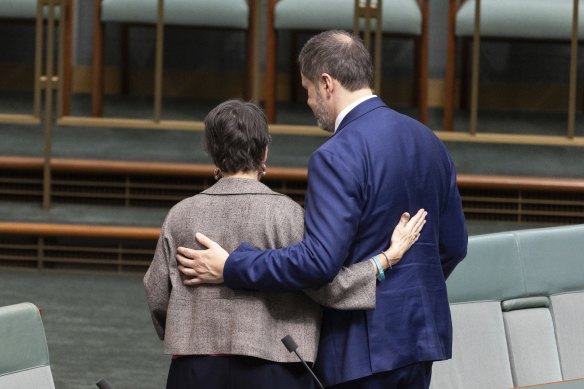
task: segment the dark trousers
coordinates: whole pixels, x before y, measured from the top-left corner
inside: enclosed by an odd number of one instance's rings
[[[333,389],[428,389],[430,384],[432,368],[432,362],[418,362],[398,369],[386,372],[374,374],[370,376],[336,385],[331,386],[326,388]]]
[[[257,358],[240,356],[186,356],[172,360],[167,381],[166,389],[272,389],[276,388],[305,389],[314,389],[315,385],[310,374],[301,363],[277,363]]]

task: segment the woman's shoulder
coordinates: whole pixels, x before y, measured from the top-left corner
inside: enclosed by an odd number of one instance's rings
[[[202,205],[203,201],[202,195],[200,193],[195,195],[188,197],[178,202],[170,208],[167,214],[167,219],[171,218],[177,215],[183,216],[187,213],[193,212],[200,205]]]
[[[303,212],[302,206],[288,195],[280,192],[273,191],[272,195],[267,197],[272,206],[281,208],[283,211],[296,212]]]

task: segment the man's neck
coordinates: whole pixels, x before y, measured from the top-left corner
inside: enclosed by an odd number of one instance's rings
[[[342,110],[338,111],[335,119],[334,128],[335,133],[346,115],[355,107],[364,101],[375,96],[371,92],[371,90],[364,91],[358,91],[363,93],[352,93],[351,99],[347,99],[348,103],[344,105]]]
[[[363,89],[352,91],[343,90],[341,94],[339,94],[337,102],[335,105],[335,117],[338,116],[341,111],[349,105],[358,100],[368,96],[372,96],[373,94],[372,90],[368,88],[363,88]]]

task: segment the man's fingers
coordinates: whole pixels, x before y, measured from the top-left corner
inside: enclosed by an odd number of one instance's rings
[[[185,267],[185,266],[179,264],[178,267],[179,271],[186,276],[192,277],[196,277],[198,274],[195,270],[189,267]]]
[[[185,267],[190,267],[194,264],[194,260],[190,258],[184,256],[180,254],[176,254],[175,258],[176,258],[180,265],[184,266]]]
[[[192,259],[196,258],[197,254],[197,251],[189,248],[183,247],[178,247],[177,250],[178,253],[183,254],[181,255],[185,258]]]
[[[195,235],[196,238],[198,242],[202,245],[207,248],[210,248],[217,245],[218,244],[203,234],[198,232]]]
[[[200,285],[202,284],[201,280],[198,278],[189,278],[191,279],[187,279],[183,280],[183,284],[187,286],[191,286]]]

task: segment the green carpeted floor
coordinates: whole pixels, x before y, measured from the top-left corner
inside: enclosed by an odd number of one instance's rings
[[[23,302],[31,302],[44,310],[43,321],[49,349],[50,360],[56,389],[75,389],[96,388],[95,383],[104,376],[116,389],[156,389],[164,387],[170,358],[162,354],[162,343],[158,340],[150,319],[141,278],[134,276],[94,275],[66,273],[47,273],[0,270],[0,306]]]

